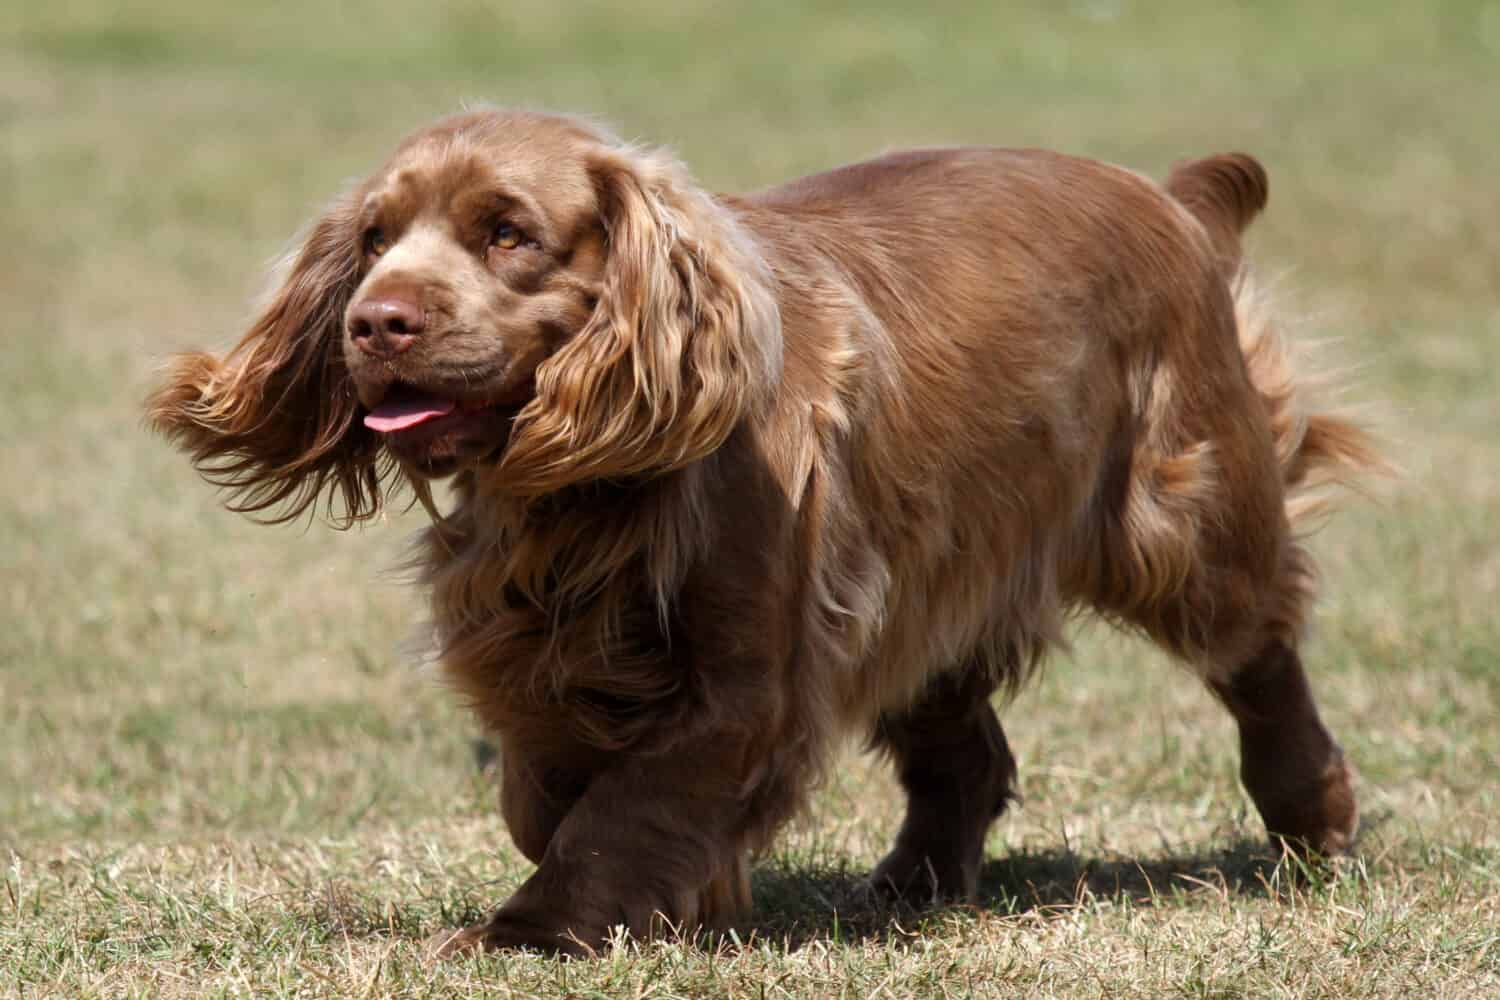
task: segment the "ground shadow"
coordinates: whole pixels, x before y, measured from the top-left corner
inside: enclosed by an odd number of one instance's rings
[[[1127,900],[1134,906],[1151,906],[1185,892],[1211,891],[1229,895],[1268,897],[1307,872],[1285,859],[1264,842],[1246,840],[1215,850],[1140,860],[1081,855],[1066,849],[1014,853],[987,861],[980,873],[978,902],[970,908],[1007,915],[1060,911],[1097,898]],[[792,950],[814,940],[883,940],[894,935],[909,936],[914,927],[956,907],[921,910],[885,902],[867,891],[868,872],[849,868],[819,868],[775,858],[757,868],[754,877],[756,910],[736,933],[783,942]]]
[[[770,941],[794,951],[813,941],[848,943],[910,937],[950,913],[967,910],[1014,916],[1060,912],[1100,899],[1122,901],[1142,908],[1189,893],[1206,891],[1228,896],[1269,898],[1296,886],[1305,888],[1323,876],[1260,840],[1241,840],[1213,850],[1183,852],[1141,860],[1118,856],[1085,855],[1066,848],[1014,852],[988,860],[981,870],[976,904],[919,909],[885,900],[868,889],[869,870],[837,862],[821,864],[790,856],[764,858],[753,872],[754,911],[734,928],[735,947]],[[333,936],[427,938],[435,915],[438,927],[458,927],[484,919],[498,899],[483,885],[457,898],[443,897],[432,914],[430,906],[397,906],[332,883],[310,900],[313,920]],[[703,937],[703,947],[726,947],[728,939]]]

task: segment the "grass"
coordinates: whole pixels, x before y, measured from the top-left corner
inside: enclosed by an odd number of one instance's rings
[[[0,882],[0,991],[16,995],[813,996],[1483,996],[1500,990],[1500,425],[1494,373],[1500,369],[1500,131],[1500,9],[1494,4],[956,3],[922,16],[901,5],[512,3],[499,13],[471,0],[253,5],[232,14],[180,0],[121,5],[82,0],[0,10],[0,324]],[[405,514],[356,532],[256,527],[223,512],[181,459],[141,431],[135,411],[156,358],[175,348],[232,339],[266,266],[311,211],[410,129],[472,98],[598,113],[632,136],[671,144],[712,187],[748,188],[899,145],[957,141],[1050,146],[1123,161],[1159,175],[1174,158],[1234,147],[1254,151],[1270,166],[1273,207],[1255,230],[1254,251],[1306,328],[1358,371],[1356,398],[1376,402],[1406,477],[1378,504],[1356,504],[1317,537],[1327,592],[1308,652],[1327,717],[1361,770],[1367,822],[1358,857],[1337,871],[1300,878],[1262,848],[1259,823],[1237,783],[1232,726],[1196,683],[1133,640],[1088,628],[1006,715],[1026,798],[992,832],[981,906],[917,914],[871,909],[854,887],[892,837],[900,806],[888,775],[852,753],[756,872],[756,915],[728,939],[627,944],[596,962],[565,963],[515,954],[436,966],[421,957],[425,936],[485,911],[528,873],[501,824],[463,712],[401,651],[418,599],[382,574],[418,520]]]

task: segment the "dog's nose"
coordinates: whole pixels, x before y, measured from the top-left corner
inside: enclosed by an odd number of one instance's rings
[[[416,303],[401,298],[387,297],[363,300],[350,309],[347,321],[349,335],[356,345],[365,352],[377,357],[391,357],[406,350],[423,331],[425,324],[423,309]]]

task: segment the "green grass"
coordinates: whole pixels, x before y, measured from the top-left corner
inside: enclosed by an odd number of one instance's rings
[[[0,881],[0,990],[26,996],[360,995],[791,996],[1480,996],[1500,992],[1500,517],[1500,183],[1500,8],[1493,4],[965,3],[923,16],[907,5],[591,3],[478,3],[248,4],[242,12],[176,0],[126,5],[80,0],[0,9]],[[469,98],[597,113],[629,136],[671,144],[711,187],[749,188],[900,145],[957,141],[1060,147],[1161,173],[1175,158],[1238,147],[1262,156],[1273,178],[1271,213],[1255,227],[1254,254],[1315,338],[1358,374],[1354,398],[1375,403],[1405,477],[1377,504],[1355,504],[1316,538],[1327,590],[1308,655],[1328,718],[1362,772],[1366,827],[1358,857],[1337,872],[1300,879],[1262,850],[1259,823],[1236,781],[1233,727],[1195,682],[1135,641],[1088,628],[1007,714],[1026,801],[993,831],[980,906],[920,915],[871,909],[854,887],[892,837],[900,806],[888,775],[852,753],[757,870],[755,917],[726,940],[630,944],[593,963],[510,955],[436,966],[421,957],[425,936],[481,913],[527,875],[474,759],[472,723],[402,650],[420,599],[384,573],[420,516],[396,516],[357,532],[257,527],[223,512],[181,459],[140,429],[136,410],[156,359],[174,348],[232,340],[271,260],[319,203],[374,164],[400,135]]]

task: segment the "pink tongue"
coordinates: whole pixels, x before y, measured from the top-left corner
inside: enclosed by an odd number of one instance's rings
[[[384,402],[364,417],[364,425],[381,433],[389,433],[403,430],[451,413],[455,408],[455,402],[435,397],[416,394],[403,394],[400,398]]]

